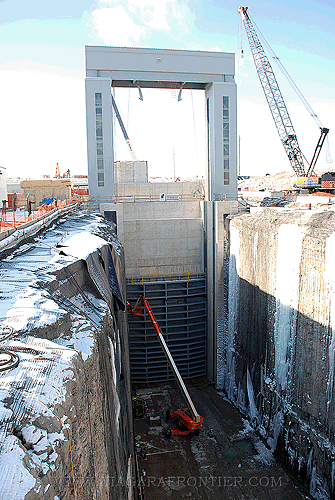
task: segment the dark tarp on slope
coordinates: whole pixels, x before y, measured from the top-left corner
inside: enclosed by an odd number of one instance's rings
[[[114,248],[112,244],[104,240],[100,237],[98,237],[103,243],[99,246],[97,246],[95,250],[89,253],[84,260],[86,263],[88,272],[97,289],[102,297],[109,306],[111,310],[114,310],[113,299],[114,296],[116,309],[123,311],[125,310],[125,303],[121,291],[117,275],[117,271],[121,271],[114,266],[118,267],[122,264],[119,263],[120,258],[117,251]],[[59,253],[63,255],[73,256],[69,247],[66,243],[57,245],[57,248],[61,249]]]

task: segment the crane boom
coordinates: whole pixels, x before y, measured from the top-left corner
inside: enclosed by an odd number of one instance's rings
[[[328,129],[322,126],[320,121],[317,117],[296,85],[272,50],[270,47],[270,50],[285,76],[298,94],[299,97],[317,122],[321,131],[321,134],[313,155],[312,161],[308,164],[299,146],[296,134],[273,70],[258,36],[257,30],[248,13],[248,7],[244,7],[240,6],[237,12],[241,14],[247,34],[254,61],[259,78],[272,115],[276,125],[279,135],[292,167],[298,177],[313,176],[315,165],[318,159],[322,146],[327,139]],[[327,155],[329,162],[331,160],[329,151]],[[269,46],[262,35],[260,34],[268,47]],[[304,160],[306,161],[307,166],[305,170]]]
[[[299,146],[295,131],[271,65],[248,14],[248,7],[239,7],[238,13],[241,13],[258,75],[271,112],[281,140],[292,167],[297,176],[301,177],[306,175],[303,155]]]
[[[136,161],[136,156],[131,146],[129,137],[120,114],[114,97],[112,93],[111,92],[112,103],[115,113],[125,140],[128,146],[133,161]]]
[[[327,139],[327,135],[330,129],[322,127],[324,128],[320,128],[321,132],[321,134],[314,152],[312,160],[310,164],[307,172],[307,176],[309,176],[313,174],[314,168],[317,161],[323,145],[326,139]]]
[[[146,309],[154,329],[167,360],[173,372],[178,385],[185,399],[192,417],[195,422],[199,423],[201,418],[196,409],[177,367],[170,352],[163,336],[160,330],[159,326],[155,317],[153,313],[150,305],[147,300],[143,297],[143,304]]]
[[[142,303],[145,308],[151,321],[153,327],[168,362],[175,377],[177,383],[189,407],[184,410],[177,410],[174,415],[178,418],[181,417],[185,424],[189,426],[189,430],[193,431],[197,428],[203,425],[203,418],[198,413],[188,391],[177,367],[161,332],[157,321],[149,303],[144,296],[140,296],[134,306],[127,302],[128,314],[137,315],[142,315]],[[191,421],[185,413],[185,410],[190,413]],[[193,421],[197,425],[193,426]]]
[[[313,165],[314,156],[316,156],[319,145],[321,141],[325,142],[326,162],[331,164],[333,161],[331,157],[330,148],[327,133],[326,133],[324,139],[323,137],[325,128],[317,115],[303,94],[286,69],[281,62],[279,58],[275,53],[262,34],[256,25],[254,21],[253,22],[254,26],[258,32],[274,61],[275,61],[282,73],[297,95],[307,111],[314,120],[317,125],[322,133],[317,146],[312,160],[310,166]]]

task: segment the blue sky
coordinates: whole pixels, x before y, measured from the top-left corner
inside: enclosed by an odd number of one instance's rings
[[[237,53],[236,64],[238,91],[238,132],[241,138],[241,173],[254,175],[290,170],[259,83],[243,28],[244,60],[238,57],[238,4],[221,0],[133,0],[59,1],[55,3],[42,1],[0,0],[0,74],[0,135],[1,139],[0,165],[7,168],[7,177],[39,176],[43,174],[54,174],[56,161],[63,172],[69,168],[73,174],[87,172],[84,85],[84,45],[144,46],[148,47],[203,50],[219,50]],[[250,14],[325,126],[330,128],[330,147],[335,157],[334,129],[335,9],[330,2],[313,1],[277,2],[251,0],[248,4]],[[171,106],[171,95],[148,91],[141,108],[134,93],[118,90],[116,96],[132,141],[140,159],[148,159],[150,175],[172,175],[172,150],[174,146],[177,175],[183,176],[204,172],[205,152],[202,94],[185,92],[182,103]],[[295,127],[302,150],[310,159],[319,135],[317,128],[275,66],[275,71]],[[139,121],[145,115],[150,116],[153,123],[144,140],[139,132]],[[127,152],[118,132],[117,159],[124,159]],[[152,114],[157,105],[166,124],[157,132],[159,118]],[[335,169],[320,157],[320,169]]]

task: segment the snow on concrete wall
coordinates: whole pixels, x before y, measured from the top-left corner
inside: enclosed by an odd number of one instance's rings
[[[127,328],[127,314],[120,309],[121,305],[117,295],[125,297],[124,265],[122,247],[100,215],[78,213],[64,219],[32,243],[27,243],[2,259],[0,266],[0,277],[2,285],[0,342],[19,356],[19,364],[8,372],[0,371],[0,416],[2,423],[0,434],[0,497],[31,500],[42,498],[47,500],[80,498],[86,500],[96,498],[125,500],[133,498],[134,461]],[[114,244],[110,247],[102,237],[103,233]],[[9,327],[13,329],[9,339],[5,337]],[[73,236],[66,242],[62,241],[65,234]],[[107,296],[109,291],[114,300]]]
[[[242,412],[246,414],[279,458],[308,483],[312,495],[316,498],[329,498],[334,494],[335,448],[335,409],[334,374],[335,338],[334,329],[335,307],[335,212],[331,208],[312,210],[263,209],[252,215],[247,214],[230,217],[230,249],[225,258],[229,265],[225,277],[226,287],[227,317],[223,336],[218,347],[222,353],[218,369],[217,383]]]
[[[289,350],[293,345],[294,332],[298,307],[299,277],[302,245],[302,241],[306,228],[298,227],[293,224],[282,224],[278,230],[277,270],[276,291],[276,307],[274,329],[275,372],[275,377],[282,390],[286,389],[288,381],[288,375],[291,357]]]

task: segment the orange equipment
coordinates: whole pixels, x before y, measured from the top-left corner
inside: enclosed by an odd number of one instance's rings
[[[178,385],[188,405],[188,408],[178,409],[174,412],[167,412],[167,419],[177,420],[178,424],[178,429],[167,430],[167,436],[173,435],[180,435],[197,434],[203,425],[203,418],[199,415],[189,394],[177,367],[169,350],[150,305],[148,301],[141,295],[133,307],[127,300],[127,312],[131,315],[143,315],[143,305],[146,310],[151,321],[152,325],[160,343],[169,364],[172,370]]]
[[[58,179],[60,178],[60,174],[59,165],[60,164],[56,163],[56,169],[54,178]]]

